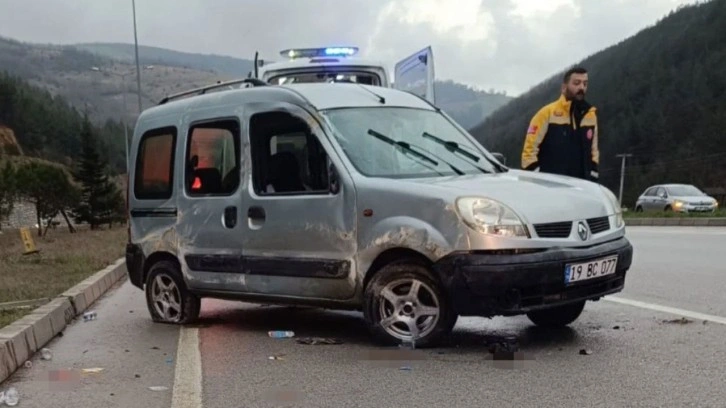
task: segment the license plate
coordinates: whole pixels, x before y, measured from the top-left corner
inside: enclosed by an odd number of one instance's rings
[[[615,273],[618,259],[617,255],[607,257],[587,262],[566,265],[565,270],[565,283],[572,283],[597,278],[604,276],[610,275]]]

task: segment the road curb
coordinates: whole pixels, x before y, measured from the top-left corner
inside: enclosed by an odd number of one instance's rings
[[[714,226],[721,227],[726,226],[726,217],[708,218],[703,218],[699,217],[695,218],[685,217],[675,217],[667,218],[625,218],[625,222],[626,226]]]
[[[101,270],[22,318],[0,329],[0,384],[8,378],[31,357],[68,326],[73,319],[81,315],[113,286],[117,282],[125,276],[125,258],[120,258],[112,264]]]

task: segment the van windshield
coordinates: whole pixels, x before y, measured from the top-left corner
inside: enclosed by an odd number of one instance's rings
[[[373,108],[356,108],[334,109],[321,112],[333,130],[334,135],[348,157],[359,172],[370,177],[405,178],[416,178],[491,173],[497,172],[498,168],[489,160],[480,146],[476,146],[444,116],[438,112],[420,109],[396,107],[375,107]]]

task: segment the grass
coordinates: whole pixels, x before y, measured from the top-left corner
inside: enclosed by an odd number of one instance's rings
[[[10,324],[26,315],[31,312],[31,309],[23,308],[22,309],[4,310],[0,310],[0,328]]]
[[[127,234],[125,226],[116,226],[111,229],[107,227],[93,231],[87,228],[78,228],[76,233],[70,234],[67,228],[60,226],[56,229],[49,231],[46,237],[38,237],[36,229],[31,229],[32,237],[39,252],[34,254],[23,255],[24,249],[19,230],[3,230],[0,236],[0,303],[54,297],[58,295],[117,260],[124,255]],[[5,325],[31,312],[33,308],[27,308],[8,311],[0,311],[0,327]]]
[[[719,218],[726,217],[726,209],[719,209],[711,214],[711,212],[699,213],[680,213],[669,211],[650,211],[636,212],[632,210],[623,213],[624,218]]]

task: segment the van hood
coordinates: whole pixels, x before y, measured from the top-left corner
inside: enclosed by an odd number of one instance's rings
[[[411,184],[418,194],[425,191],[453,203],[458,197],[471,196],[494,199],[506,205],[517,213],[525,223],[542,223],[578,220],[608,216],[613,214],[612,204],[606,195],[596,183],[571,177],[535,172],[516,170],[510,170],[505,173],[460,176],[447,178],[406,180],[402,182]]]

